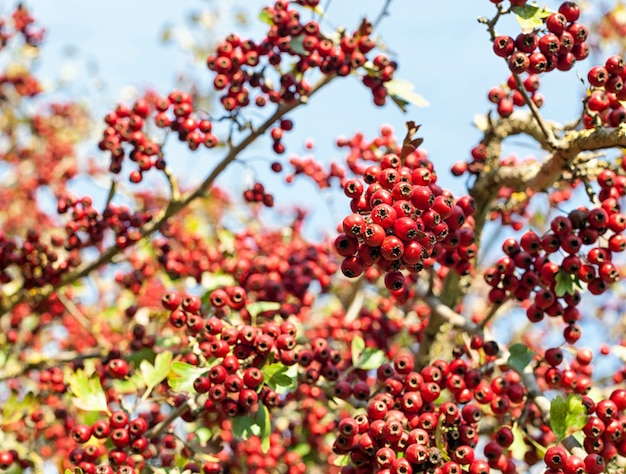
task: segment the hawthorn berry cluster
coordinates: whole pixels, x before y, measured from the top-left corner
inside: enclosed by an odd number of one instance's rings
[[[617,200],[624,195],[625,177],[605,168],[599,175],[601,206],[591,209],[581,207],[573,210],[566,216],[557,216],[550,221],[550,232],[540,236],[530,229],[518,240],[509,237],[502,245],[506,255],[498,260],[495,265],[484,273],[485,280],[492,288],[489,293],[490,303],[500,304],[509,296],[521,301],[533,299],[525,312],[532,323],[542,320],[545,315],[562,318],[568,325],[564,331],[566,341],[573,344],[580,336],[580,329],[576,323],[581,318],[577,306],[581,299],[578,291],[574,289],[574,284],[585,283],[590,294],[599,295],[608,290],[611,284],[619,280],[620,276],[617,266],[612,261],[613,254],[623,252],[626,247],[626,238],[623,233],[626,228],[626,217],[622,214]],[[559,251],[566,255],[559,259]],[[585,247],[591,247],[585,252]]]
[[[240,110],[250,104],[250,88],[259,90],[253,101],[256,106],[262,107],[269,103],[289,103],[309,95],[311,87],[303,75],[306,71],[316,69],[326,75],[346,76],[364,67],[368,61],[367,54],[377,46],[371,36],[373,27],[366,19],[353,34],[344,33],[338,44],[324,34],[316,20],[302,23],[300,11],[291,7],[299,3],[280,0],[265,9],[263,15],[270,26],[265,38],[259,42],[241,38],[233,33],[217,46],[215,54],[207,57],[207,66],[216,73],[213,82],[214,89],[225,92],[219,97],[222,105],[227,112]],[[393,78],[396,66],[385,55],[379,54],[372,61],[363,80],[364,84],[371,89],[376,104],[383,105],[387,94],[384,84]],[[276,84],[266,71],[270,66],[279,76]],[[293,57],[293,64],[285,67],[287,57]]]
[[[496,104],[499,116],[505,118],[510,116],[513,112],[515,107],[522,107],[526,105],[524,96],[518,88],[516,77],[512,75],[507,80],[506,86],[496,86],[490,89],[488,93],[488,98],[490,102]],[[544,99],[542,94],[538,92],[540,85],[540,78],[538,74],[528,74],[522,82],[523,87],[526,92],[530,94],[530,98],[538,108],[542,107]]]
[[[556,445],[547,449],[544,456],[544,460],[549,472],[601,474],[609,467],[617,456],[624,456],[626,452],[626,435],[624,428],[626,401],[626,391],[622,389],[614,389],[609,398],[601,400],[596,404],[590,397],[582,397],[587,413],[587,421],[582,430],[584,437],[583,447],[587,454],[584,458],[571,454],[562,446]]]
[[[191,94],[174,89],[167,97],[159,97],[153,94],[148,94],[134,103],[132,109],[120,103],[115,110],[106,115],[104,120],[107,126],[103,132],[103,139],[98,143],[101,150],[110,152],[111,160],[109,171],[113,173],[120,173],[125,156],[137,164],[137,168],[129,173],[130,182],[137,183],[142,181],[143,173],[152,169],[164,170],[166,165],[160,144],[150,138],[147,129],[152,122],[156,127],[176,132],[180,141],[186,142],[190,150],[196,150],[202,145],[210,149],[218,145],[218,138],[212,133],[213,125],[211,119],[195,117]]]
[[[256,182],[251,188],[244,191],[243,196],[245,201],[249,203],[263,203],[264,206],[269,207],[273,207],[274,203],[274,199],[273,195],[265,191],[265,187],[261,182]]]
[[[187,354],[186,361],[193,365],[206,367],[206,373],[197,377],[194,382],[194,388],[198,394],[208,394],[201,411],[208,413],[217,411],[226,416],[231,417],[245,415],[252,409],[257,410],[259,401],[270,407],[277,406],[280,402],[278,394],[265,383],[263,374],[260,369],[268,358],[279,360],[286,365],[292,365],[296,362],[292,351],[296,345],[296,327],[291,323],[286,321],[279,325],[269,322],[260,327],[243,324],[235,326],[216,316],[204,318],[201,313],[201,300],[197,296],[189,295],[182,296],[173,292],[168,292],[164,295],[162,305],[170,312],[169,323],[176,328],[184,328],[188,336],[197,338],[199,350],[205,361],[216,361],[209,366],[192,351]],[[242,310],[246,304],[246,294],[242,287],[234,287],[227,290],[218,289],[212,292],[210,299],[212,305],[217,308],[221,308],[228,303],[235,310]],[[198,414],[190,413],[185,419],[192,421]]]
[[[353,213],[344,218],[342,225],[343,232],[335,239],[335,249],[344,258],[341,264],[342,271],[349,279],[359,276],[369,267],[376,265],[385,275],[385,286],[392,291],[400,291],[404,288],[405,277],[400,270],[405,269],[415,273],[438,262],[460,274],[467,274],[471,268],[470,260],[474,254],[474,234],[471,226],[474,207],[472,197],[465,196],[455,200],[451,193],[438,187],[433,165],[424,154],[414,151],[402,158],[396,153],[387,153],[377,159],[378,163],[367,167],[362,172],[362,179],[351,179],[344,182],[344,194],[351,199],[350,205]]]
[[[623,83],[626,78],[626,65],[623,58],[617,54],[608,58],[603,66],[594,66],[589,71],[587,77],[592,89],[589,96],[585,102],[585,112],[583,116],[583,125],[587,128],[594,128],[599,126],[616,127],[626,120],[626,111],[621,101],[626,100],[626,90]]]
[[[73,196],[59,198],[57,205],[57,211],[61,214],[70,214],[71,220],[66,224],[67,240],[64,248],[69,251],[99,244],[104,240],[106,230],[112,230],[115,236],[115,244],[123,249],[136,242],[141,238],[140,230],[144,225],[152,220],[151,212],[132,211],[126,206],[117,206],[110,203],[101,214],[93,205],[91,197],[86,196],[79,199]]]
[[[492,468],[509,474],[517,471],[507,449],[514,441],[509,425],[505,424],[494,434],[494,439],[484,446],[482,460],[476,451],[480,433],[479,423],[485,411],[490,411],[499,419],[511,421],[511,412],[519,416],[526,394],[517,374],[508,371],[506,377],[495,377],[491,383],[485,381],[480,371],[474,368],[463,358],[456,358],[450,363],[439,360],[419,371],[415,371],[412,356],[400,353],[391,364],[384,364],[377,371],[377,382],[383,388],[367,401],[366,413],[342,418],[337,425],[337,437],[333,445],[334,453],[349,456],[351,466],[343,467],[342,474],[347,474],[385,470],[395,473],[433,472],[450,473],[489,473]],[[492,353],[488,344],[479,348],[479,352]],[[439,403],[440,397],[449,400]]]
[[[571,69],[576,61],[586,59],[590,52],[589,46],[586,41],[588,36],[588,31],[586,27],[577,21],[580,15],[580,9],[575,2],[563,2],[557,12],[551,14],[545,18],[545,32],[537,32],[521,33],[515,38],[508,36],[499,36],[494,39],[493,50],[496,55],[507,59],[508,65],[512,73],[519,74],[526,72],[533,74],[539,74],[557,69],[563,71],[567,71]]]

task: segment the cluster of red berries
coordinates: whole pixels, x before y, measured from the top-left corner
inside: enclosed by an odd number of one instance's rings
[[[252,474],[264,474],[270,472],[283,472],[287,474],[303,474],[308,470],[300,454],[293,450],[288,450],[293,441],[276,430],[270,434],[269,439],[270,443],[269,448],[265,453],[262,447],[262,442],[258,436],[251,436],[245,441],[230,440],[225,431],[231,429],[230,420],[225,420],[222,435],[222,439],[230,441],[230,445],[216,455],[220,462],[208,461],[202,464],[202,474],[222,474],[226,472],[244,472]],[[191,472],[200,472],[200,469],[195,470]]]
[[[0,281],[5,284],[14,280],[11,270],[16,269],[21,276],[23,288],[28,289],[43,287],[48,284],[58,283],[66,271],[80,264],[81,260],[78,252],[71,252],[61,259],[57,248],[63,245],[63,239],[53,239],[51,244],[44,242],[38,231],[31,229],[22,241],[0,234]]]
[[[68,459],[72,464],[81,468],[87,474],[98,474],[131,473],[143,466],[147,460],[158,456],[155,443],[162,444],[166,449],[176,442],[172,435],[165,435],[162,441],[158,438],[148,439],[145,435],[149,429],[161,421],[164,416],[160,413],[156,417],[151,413],[143,413],[133,419],[124,411],[119,410],[112,413],[108,419],[100,419],[91,424],[74,424],[70,433],[70,437],[78,446],[71,450],[68,455]],[[108,442],[96,444],[88,443],[93,438]],[[108,464],[101,461],[103,457],[108,458]]]
[[[115,234],[115,245],[124,248],[141,239],[140,229],[153,218],[149,212],[132,212],[125,206],[117,206],[109,204],[102,214],[94,207],[90,197],[77,198],[73,196],[63,196],[58,199],[57,210],[59,214],[71,214],[71,220],[65,224],[66,236],[52,235],[48,244],[35,229],[30,229],[24,240],[19,242],[15,239],[0,235],[0,281],[8,284],[13,278],[8,270],[10,266],[18,268],[23,280],[23,287],[27,289],[41,287],[47,284],[57,284],[67,271],[80,265],[81,259],[79,251],[87,247],[102,244],[109,229]],[[58,252],[62,248],[66,253]]]
[[[35,20],[24,5],[19,4],[11,15],[11,19],[0,17],[0,50],[7,46],[10,40],[20,35],[27,44],[35,46],[39,45],[43,40],[45,30],[34,26]]]
[[[626,402],[626,391],[622,389],[615,389],[608,399],[603,399],[596,404],[590,397],[583,397],[583,402],[587,411],[587,421],[582,430],[584,437],[583,447],[587,454],[584,458],[571,454],[563,447],[559,445],[548,448],[544,456],[544,462],[551,472],[600,474],[614,462],[616,457],[626,455],[626,433],[624,429]]]
[[[588,31],[586,27],[577,21],[580,14],[580,9],[576,3],[567,1],[561,4],[558,11],[549,15],[545,20],[546,31],[542,34],[534,31],[529,33],[521,33],[515,39],[509,36],[499,36],[494,39],[493,48],[496,55],[507,59],[509,68],[514,74],[520,74],[526,72],[533,74],[538,74],[557,69],[563,71],[567,71],[571,69],[576,61],[586,59],[591,51],[587,42]]]
[[[284,178],[287,183],[292,183],[296,176],[303,175],[311,179],[319,189],[324,189],[329,188],[334,180],[344,181],[346,173],[344,167],[335,162],[331,162],[327,170],[325,170],[323,164],[311,157],[302,157],[292,156],[289,160],[289,164],[293,166],[293,171]]]
[[[378,164],[369,166],[364,170],[362,179],[347,180],[344,185],[344,194],[351,199],[352,213],[342,221],[342,232],[335,240],[335,248],[344,259],[341,265],[342,272],[348,277],[353,278],[362,274],[366,268],[376,265],[385,274],[385,285],[392,291],[403,290],[405,278],[400,270],[406,269],[412,272],[418,272],[436,262],[453,269],[460,274],[469,273],[471,266],[470,261],[474,251],[474,235],[471,225],[471,216],[474,210],[473,199],[467,196],[455,200],[450,192],[442,189],[436,184],[437,178],[431,162],[423,155],[413,152],[403,159],[395,153],[388,153],[381,157]]]
[[[285,131],[291,131],[293,128],[293,121],[289,119],[281,119],[278,126],[271,129],[270,132],[270,136],[273,142],[272,148],[275,153],[280,154],[285,153],[285,146],[282,142],[283,136]]]
[[[393,364],[385,364],[377,370],[377,379],[383,388],[369,400],[365,413],[352,417],[345,417],[339,421],[333,449],[336,454],[349,456],[351,466],[343,468],[342,473],[370,472],[374,469],[384,469],[397,473],[426,472],[430,469],[445,473],[489,473],[491,468],[507,473],[517,471],[506,449],[514,442],[510,428],[501,428],[493,440],[483,447],[485,459],[480,459],[475,450],[479,440],[479,424],[485,405],[498,419],[520,411],[526,396],[517,374],[511,374],[512,378],[496,377],[491,384],[485,381],[480,371],[471,368],[464,359],[458,358],[449,363],[439,360],[418,372],[414,370],[413,357],[400,354],[394,359]],[[450,401],[435,404],[442,396]]]
[[[4,85],[11,85],[18,94],[23,97],[33,97],[43,91],[42,87],[38,79],[27,71],[17,69],[14,71],[0,75],[0,97],[6,98],[6,95],[1,90]]]
[[[490,287],[489,300],[493,303],[502,303],[509,295],[522,302],[533,297],[533,302],[527,309],[527,316],[531,322],[541,321],[546,314],[552,317],[560,316],[568,324],[564,334],[567,341],[573,344],[580,336],[580,329],[576,323],[581,317],[576,306],[580,300],[579,291],[573,291],[573,283],[585,283],[588,291],[596,295],[601,294],[620,278],[619,272],[612,260],[612,255],[626,250],[626,237],[622,234],[626,227],[626,217],[620,211],[616,196],[623,196],[626,177],[617,175],[612,170],[603,170],[597,178],[603,189],[600,194],[602,201],[601,206],[590,210],[583,207],[573,210],[566,216],[556,216],[550,223],[550,231],[541,237],[531,230],[526,232],[518,242],[513,238],[506,239],[502,246],[506,256],[499,259],[494,266],[485,272],[484,277]],[[557,264],[552,256],[560,250],[566,255]],[[586,253],[582,254],[584,246],[593,246]],[[601,237],[607,244],[598,243]],[[563,285],[561,290],[556,288]]]
[[[207,273],[219,273],[232,276],[236,283],[245,289],[249,301],[268,301],[280,303],[280,309],[276,312],[285,318],[293,314],[305,318],[315,298],[310,288],[318,285],[321,292],[329,291],[332,276],[338,268],[334,254],[327,243],[312,243],[305,240],[300,232],[305,214],[300,211],[289,228],[291,236],[285,241],[285,233],[277,230],[263,230],[249,228],[232,235],[232,243],[211,243],[189,232],[176,220],[171,221],[163,232],[168,238],[158,238],[153,241],[158,261],[172,278],[193,277],[199,284]],[[212,308],[221,315],[226,315],[231,306],[227,304]],[[220,245],[230,247],[222,251],[218,250]],[[138,270],[143,266],[137,262]]]
[[[497,86],[490,89],[488,93],[488,97],[489,101],[497,105],[497,111],[500,116],[504,118],[509,117],[513,112],[515,107],[522,107],[526,105],[524,95],[519,91],[515,76],[510,75],[505,86]],[[538,74],[530,74],[523,80],[522,84],[526,92],[530,94],[530,98],[539,109],[543,104],[543,95],[538,92],[540,84],[540,78]]]
[[[244,200],[249,203],[263,203],[264,206],[269,207],[274,207],[274,199],[273,195],[265,191],[265,187],[261,182],[256,182],[251,188],[244,191],[243,196]]]
[[[140,229],[153,218],[150,212],[133,212],[126,206],[116,206],[110,203],[101,214],[93,205],[91,197],[86,196],[79,199],[73,196],[68,196],[58,199],[57,208],[59,214],[69,213],[72,219],[66,224],[67,240],[65,244],[66,250],[80,249],[101,243],[105,237],[105,230],[112,230],[115,236],[115,244],[121,248],[125,248],[138,241],[141,237]],[[81,241],[81,236],[87,237]]]
[[[230,417],[247,414],[252,410],[257,411],[259,401],[270,408],[281,403],[277,393],[266,384],[260,367],[270,358],[281,361],[285,365],[295,364],[296,327],[288,321],[278,324],[268,322],[259,327],[243,324],[239,326],[233,325],[216,316],[206,318],[201,315],[201,299],[193,295],[182,296],[173,292],[169,292],[164,295],[162,305],[170,312],[169,323],[176,328],[185,328],[187,335],[198,339],[198,347],[205,360],[213,360],[217,362],[208,367],[206,374],[195,378],[194,387],[199,394],[208,394],[202,410],[210,413],[216,411]],[[246,303],[245,290],[239,286],[234,288],[214,290],[210,296],[211,305],[216,308],[222,308],[229,303],[235,310],[242,310]],[[185,360],[193,365],[201,366],[203,362],[195,353],[189,352]]]
[[[366,54],[376,47],[374,41],[370,36],[373,26],[365,20],[353,35],[345,34],[337,44],[323,34],[317,21],[301,22],[299,11],[290,7],[294,2],[279,0],[263,11],[267,21],[271,25],[264,39],[258,43],[250,39],[242,39],[233,33],[217,46],[215,54],[206,58],[209,69],[216,72],[213,83],[214,89],[225,92],[220,98],[222,105],[226,111],[236,111],[251,104],[249,87],[259,90],[253,102],[261,107],[268,103],[289,103],[309,95],[311,87],[301,73],[315,68],[324,74],[345,76],[363,67],[368,60]],[[372,62],[373,66],[364,79],[364,83],[372,89],[375,103],[382,104],[387,94],[383,84],[393,78],[395,66],[385,55],[377,55]],[[275,68],[279,77],[275,87],[272,79],[266,75],[268,66]],[[293,72],[283,66],[287,55],[294,58]],[[279,64],[284,72],[278,71]]]
[[[142,180],[143,173],[153,168],[163,170],[166,166],[160,145],[149,137],[145,130],[151,120],[157,127],[176,132],[180,141],[186,142],[190,150],[197,150],[201,144],[210,149],[218,145],[218,140],[212,132],[213,124],[209,118],[202,119],[195,117],[191,94],[175,90],[166,97],[159,97],[149,94],[144,98],[137,100],[131,108],[121,104],[112,112],[106,115],[104,120],[107,125],[103,133],[103,139],[98,143],[101,150],[110,152],[111,160],[109,170],[113,173],[120,173],[125,156],[137,164],[137,169],[131,171],[129,177],[131,182],[137,183]],[[129,145],[131,150],[125,151],[125,145]],[[173,118],[168,112],[172,112]]]
[[[604,66],[594,66],[589,71],[587,77],[592,89],[590,94],[585,103],[585,112],[583,116],[583,123],[586,129],[601,126],[616,127],[626,120],[626,110],[621,101],[626,100],[626,89],[623,84],[626,79],[626,65],[622,56],[614,55],[607,59]]]

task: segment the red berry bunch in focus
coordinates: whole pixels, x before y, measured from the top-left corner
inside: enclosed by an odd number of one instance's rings
[[[438,187],[433,165],[429,160],[413,151],[405,154],[388,153],[379,158],[379,163],[365,168],[362,178],[347,180],[344,185],[344,194],[351,199],[352,213],[343,219],[342,232],[335,240],[335,248],[344,259],[341,265],[342,272],[351,279],[362,274],[366,268],[376,265],[385,274],[385,285],[392,291],[403,290],[405,278],[400,270],[404,269],[416,273],[436,262],[461,274],[469,272],[474,254],[472,249],[474,236],[468,217],[473,214],[473,201],[469,196],[455,200],[451,193]]]
[[[573,2],[563,2],[559,8],[558,12],[552,13],[544,19],[545,27],[543,31],[533,31],[526,33],[521,33],[515,38],[508,36],[497,36],[493,42],[493,50],[495,54],[506,59],[510,70],[515,74],[520,74],[527,72],[531,74],[538,74],[557,69],[563,71],[567,71],[571,69],[576,61],[586,59],[591,51],[587,42],[588,31],[586,27],[577,21],[580,14],[580,8]]]
[[[167,97],[158,97],[149,94],[144,98],[137,100],[131,108],[121,104],[112,112],[106,115],[105,120],[107,127],[99,144],[101,150],[110,152],[111,160],[109,171],[116,174],[121,171],[124,158],[127,157],[137,164],[137,168],[129,173],[129,180],[134,183],[142,182],[143,173],[153,168],[163,170],[166,166],[161,149],[161,145],[149,137],[145,130],[149,122],[153,122],[158,128],[167,129],[177,133],[180,141],[186,142],[190,150],[197,150],[201,144],[208,148],[214,148],[219,142],[212,132],[212,123],[208,118],[195,118],[191,95],[174,89]],[[125,149],[128,145],[130,150]]]
[[[507,81],[506,86],[497,86],[490,89],[488,93],[488,97],[489,101],[497,105],[497,111],[500,116],[504,118],[509,117],[513,112],[515,107],[522,107],[526,105],[524,96],[518,88],[515,76],[511,75]],[[526,92],[530,94],[530,98],[539,109],[543,104],[543,95],[538,92],[540,84],[540,78],[538,74],[529,74],[522,82],[523,87]]]
[[[534,302],[527,308],[527,316],[531,322],[541,321],[545,315],[562,318],[568,325],[564,331],[566,342],[573,343],[581,336],[580,329],[576,323],[581,317],[577,306],[581,298],[574,286],[586,285],[586,290],[595,295],[603,294],[612,284],[620,279],[620,274],[612,259],[613,254],[623,252],[626,248],[626,238],[623,233],[626,228],[626,217],[621,212],[614,194],[623,197],[625,177],[618,177],[613,171],[604,169],[598,182],[605,183],[600,195],[603,199],[601,206],[591,209],[581,207],[572,211],[566,216],[557,216],[551,220],[549,232],[541,236],[529,230],[517,241],[512,238],[506,239],[502,246],[506,256],[499,259],[494,266],[484,273],[485,280],[492,288],[489,294],[490,301],[497,304],[502,303],[508,294],[519,301],[530,299]],[[557,259],[559,253],[564,256]]]
[[[264,39],[258,42],[232,34],[217,46],[215,54],[207,57],[207,67],[216,73],[213,83],[215,90],[224,91],[219,100],[227,112],[234,112],[251,104],[251,88],[258,89],[253,103],[260,108],[268,103],[289,103],[309,95],[311,87],[303,75],[306,71],[316,69],[326,75],[346,76],[355,71],[361,70],[368,60],[367,54],[376,46],[371,34],[373,27],[366,19],[352,35],[344,33],[340,40],[334,42],[321,31],[319,23],[314,20],[302,22],[300,11],[291,6],[304,3],[279,0],[264,10],[263,15],[266,22],[271,25]],[[363,80],[364,84],[372,90],[375,104],[382,105],[387,94],[384,83],[392,79],[396,66],[383,54],[375,56]],[[276,77],[270,77],[270,70],[276,73]]]
[[[608,58],[603,66],[595,66],[590,69],[587,76],[592,91],[585,102],[585,112],[582,117],[585,128],[592,128],[600,126],[615,127],[626,121],[626,110],[621,101],[626,100],[626,90],[623,85],[626,78],[626,65],[623,58],[617,54]]]
[[[415,371],[412,356],[397,355],[392,364],[385,364],[377,370],[377,383],[382,387],[373,397],[369,398],[369,388],[365,396],[368,401],[365,413],[350,417],[344,417],[338,422],[333,450],[337,455],[349,455],[351,466],[343,468],[342,473],[365,472],[384,469],[394,472],[434,472],[451,473],[459,472],[489,473],[491,468],[506,472],[516,472],[507,450],[513,440],[513,435],[504,428],[495,440],[484,445],[484,459],[476,449],[479,439],[479,423],[486,409],[499,419],[521,414],[525,393],[516,373],[507,372],[507,377],[495,377],[492,383],[482,380],[481,372],[471,368],[466,360],[458,357],[449,363],[438,359],[420,371]]]

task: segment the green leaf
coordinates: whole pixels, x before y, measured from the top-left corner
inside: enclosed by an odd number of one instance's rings
[[[170,372],[173,356],[172,352],[166,351],[156,355],[154,366],[146,360],[141,362],[140,367],[141,374],[149,392],[166,378]]]
[[[258,17],[260,21],[268,25],[273,26],[273,18],[271,14],[265,9],[264,9],[259,13]]]
[[[351,349],[352,365],[356,366],[365,347],[365,343],[362,337],[358,336],[355,336],[352,341],[351,345]]]
[[[210,429],[206,427],[202,427],[195,430],[195,434],[202,444],[206,444],[211,438],[212,437],[212,433]]]
[[[171,364],[171,370],[167,378],[168,384],[174,391],[183,392],[195,392],[193,385],[194,382],[197,377],[204,374],[208,371],[207,368],[199,368],[193,365],[178,361],[176,361]]]
[[[74,396],[73,401],[74,405],[78,408],[87,411],[103,411],[108,412],[108,407],[105,393],[101,385],[99,377],[95,374],[90,377],[82,370],[77,370],[75,373],[71,374],[68,381],[70,390]]]
[[[512,427],[513,438],[513,442],[509,448],[510,453],[513,455],[514,459],[523,459],[524,456],[528,448],[524,440],[526,437],[524,432],[517,423]]]
[[[510,357],[509,355],[508,364],[521,374],[534,357],[534,352],[529,349],[526,345],[517,343],[509,347]]]
[[[249,415],[243,416],[237,416],[232,419],[232,427],[233,435],[244,440],[249,438],[252,435],[259,435],[260,431],[259,427],[256,422],[256,419]]]
[[[304,50],[303,44],[304,36],[300,35],[299,36],[293,37],[291,39],[289,44],[291,49],[297,54],[303,56],[307,56],[311,53],[305,49]]]
[[[211,292],[216,289],[234,285],[236,280],[230,275],[217,273],[203,273],[201,283],[202,287],[207,290],[201,297],[202,303],[207,304],[209,300]]]
[[[256,422],[260,429],[261,446],[263,453],[267,453],[270,448],[270,437],[272,429],[271,428],[271,419],[269,410],[264,404],[259,404],[256,417]]]
[[[447,444],[445,440],[445,430],[444,426],[445,420],[445,415],[441,414],[438,419],[437,426],[436,424],[435,441],[436,446],[441,453],[444,460],[449,462],[450,458],[446,448]]]
[[[340,455],[336,457],[333,463],[334,465],[339,467],[348,466],[350,463],[350,455],[348,454],[343,454],[345,455]]]
[[[2,418],[1,425],[6,425],[20,421],[32,413],[36,405],[36,398],[32,392],[27,393],[22,400],[19,400],[16,392],[12,391],[11,394],[4,404],[2,412]]]
[[[124,380],[113,380],[112,383],[113,386],[118,393],[125,394],[136,393],[138,389],[145,387],[144,379],[141,374],[135,373],[131,377]]]
[[[409,81],[401,79],[394,79],[383,84],[386,89],[388,94],[400,108],[404,112],[406,112],[406,105],[411,104],[421,107],[427,107],[430,103],[421,96],[413,91],[414,85]]]
[[[512,7],[511,10],[515,13],[517,21],[519,23],[523,33],[531,33],[534,29],[539,28],[543,25],[543,19],[548,17],[551,13],[551,12],[535,5],[525,5],[523,6]]]
[[[292,366],[288,367],[280,363],[276,363],[272,364],[268,364],[262,367],[262,371],[264,380],[271,388],[279,394],[282,394],[294,390],[297,386],[297,366]]]
[[[386,358],[383,351],[378,349],[370,348],[366,348],[362,353],[360,359],[357,364],[356,367],[363,370],[369,370],[376,369],[386,362]]]
[[[570,394],[568,397],[568,413],[566,419],[566,423],[568,434],[582,429],[586,425],[587,419],[587,410],[582,401],[582,396],[577,394]]]
[[[561,269],[558,272],[555,279],[556,282],[555,291],[556,296],[561,297],[567,294],[574,294],[576,290],[575,291],[574,285],[576,280],[575,276],[568,273]]]
[[[567,400],[558,395],[551,401],[550,414],[550,424],[552,429],[557,437],[557,441],[561,441],[571,433],[575,432],[581,429],[585,426],[587,419],[586,409],[582,402],[582,396],[577,394],[569,394]]]
[[[260,314],[269,311],[277,311],[281,308],[281,304],[277,302],[263,301],[257,301],[246,306],[247,311],[249,312],[253,320]]]

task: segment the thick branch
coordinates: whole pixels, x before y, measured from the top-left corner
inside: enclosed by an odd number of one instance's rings
[[[545,191],[562,178],[564,172],[572,165],[582,152],[626,146],[626,125],[621,125],[617,128],[600,128],[589,130],[576,131],[568,133],[560,142],[559,148],[547,156],[542,163],[527,163],[513,167],[500,167],[475,186],[474,192],[478,194],[483,193],[490,189],[506,186],[518,191],[529,190],[536,192]],[[522,133],[520,128],[515,129]]]

